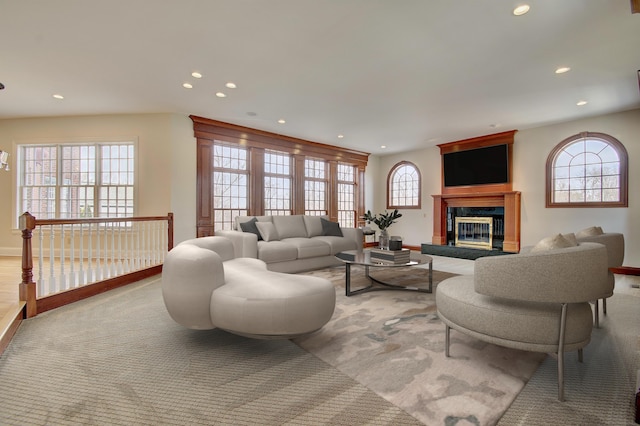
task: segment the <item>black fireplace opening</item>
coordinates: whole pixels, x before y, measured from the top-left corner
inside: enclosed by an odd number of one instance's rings
[[[502,250],[504,241],[504,207],[500,206],[498,207],[447,207],[447,245],[454,246],[456,239],[456,218],[468,217],[481,218],[492,218],[492,231],[491,250]]]

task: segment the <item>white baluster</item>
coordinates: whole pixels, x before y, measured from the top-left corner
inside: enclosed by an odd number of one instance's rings
[[[108,224],[104,222],[103,226],[104,238],[104,248],[103,261],[104,261],[103,265],[104,269],[102,277],[105,279],[110,278],[109,256],[108,245]]]
[[[53,225],[50,225],[49,228],[50,233],[49,262],[49,267],[50,273],[48,294],[56,293],[57,289],[55,276],[54,269],[54,256],[55,252],[54,247],[54,234]]]
[[[84,264],[83,260],[85,255],[83,247],[84,245],[84,224],[80,223],[80,245],[79,252],[80,250],[79,265],[78,280],[79,286],[83,286],[86,282],[85,277]]]
[[[60,279],[59,277],[60,285],[60,290],[62,291],[67,289],[67,281],[65,273],[65,230],[64,225],[60,225],[60,231],[61,229],[60,236],[61,234],[60,241],[60,257],[59,255],[60,263]]]
[[[98,281],[102,280],[101,254],[100,251],[101,247],[100,238],[101,233],[100,232],[100,224],[96,222],[96,240],[97,238],[96,247],[96,261],[94,281]]]
[[[70,231],[71,235],[70,240],[70,253],[69,257],[70,261],[69,284],[69,288],[75,288],[77,284],[76,278],[75,265],[74,266],[75,260],[75,233],[74,224],[70,224]]]
[[[118,258],[117,271],[119,275],[122,275],[124,272],[123,264],[122,260],[123,256],[122,247],[122,222],[118,222]]]
[[[40,225],[37,229],[38,233],[39,246],[38,251],[38,287],[37,294],[41,297],[45,295],[45,280],[43,274],[43,263],[44,255],[43,244],[44,234]]]
[[[125,236],[124,241],[125,239],[124,258],[124,272],[127,273],[131,271],[130,260],[129,262],[130,257],[129,246],[129,236],[131,228],[131,222],[127,222],[126,224],[125,222]]]

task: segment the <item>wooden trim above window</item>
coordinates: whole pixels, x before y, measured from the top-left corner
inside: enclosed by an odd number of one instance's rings
[[[367,165],[369,153],[358,151],[343,147],[328,145],[269,132],[191,115],[190,117],[194,124],[194,137],[199,138],[213,140],[217,139],[244,144],[256,147],[279,150],[293,154],[303,153],[307,156],[348,163],[363,167]]]

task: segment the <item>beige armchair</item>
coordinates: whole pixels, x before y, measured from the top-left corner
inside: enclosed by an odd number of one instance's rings
[[[450,340],[450,328],[487,342],[516,349],[557,354],[558,364],[558,399],[564,401],[564,351],[577,351],[582,362],[582,350],[590,341],[593,324],[592,310],[589,301],[603,298],[609,291],[607,272],[607,250],[602,244],[582,243],[577,246],[521,253],[512,255],[483,257],[475,261],[473,275],[453,277],[441,282],[436,289],[436,302],[438,315],[446,326],[445,345],[445,355],[449,357],[450,347],[456,344]]]
[[[606,298],[612,296],[615,284],[615,277],[609,268],[616,268],[623,265],[625,250],[624,236],[620,233],[605,233],[593,235],[583,235],[579,232],[575,234],[577,242],[591,242],[603,244],[607,248],[607,253],[608,265],[607,263],[608,277],[607,281],[608,287],[607,293],[602,299],[602,304],[603,314],[606,315]],[[597,298],[594,302],[595,306],[594,314],[596,327],[599,327],[599,306]]]

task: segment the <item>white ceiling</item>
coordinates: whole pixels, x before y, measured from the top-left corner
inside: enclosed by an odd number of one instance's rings
[[[547,124],[640,107],[638,72],[640,65],[640,14],[632,14],[629,0],[529,0],[531,11],[520,18],[512,15],[513,7],[523,2],[514,0],[105,0],[0,0],[0,81],[7,87],[0,92],[0,118],[158,112],[190,114],[381,155],[514,129],[522,130]],[[572,67],[568,73],[555,75],[558,66]],[[190,76],[194,70],[204,74],[200,81]],[[230,80],[239,86],[235,89],[224,88]],[[182,88],[184,81],[194,84],[191,90]],[[226,98],[215,97],[217,91],[228,93]],[[55,92],[64,95],[64,100],[53,99]],[[575,106],[579,100],[589,101],[585,106]]]

